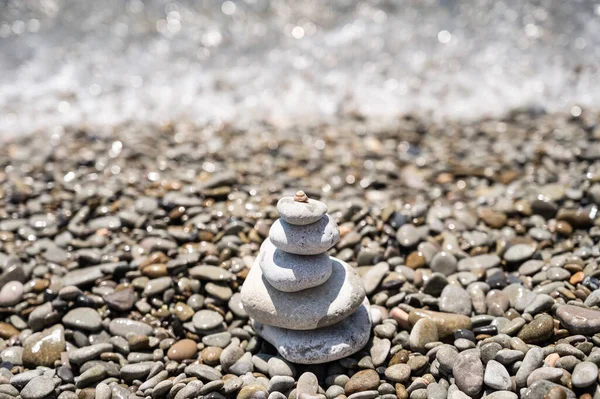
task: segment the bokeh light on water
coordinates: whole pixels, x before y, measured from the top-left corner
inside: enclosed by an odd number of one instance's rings
[[[341,115],[360,114],[383,121],[396,119],[399,114],[412,112],[439,117],[462,118],[501,114],[515,107],[528,106],[571,112],[600,105],[599,53],[600,31],[600,4],[583,1],[528,2],[514,1],[275,1],[257,0],[235,1],[177,1],[6,0],[0,3],[0,100],[2,111],[0,132],[12,134],[58,125],[84,123],[111,124],[133,119],[155,122],[178,120],[243,123],[264,120],[284,126],[297,121],[329,121]]]

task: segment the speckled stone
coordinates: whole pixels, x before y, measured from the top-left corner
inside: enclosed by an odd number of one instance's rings
[[[378,388],[380,380],[379,374],[374,370],[368,369],[359,371],[353,375],[343,388],[347,396],[358,392],[370,390],[374,390]]]
[[[309,330],[334,324],[344,319],[356,310],[366,296],[359,275],[348,265],[339,259],[331,258],[333,262],[333,273],[326,283],[319,286],[298,292],[287,293],[276,290],[263,277],[261,269],[256,260],[241,290],[243,306],[249,316],[260,323],[287,329],[304,330]]]
[[[598,381],[599,375],[598,365],[589,361],[585,361],[576,365],[573,371],[572,376],[572,383],[574,387],[579,388],[584,388],[589,386]]]
[[[318,221],[312,224],[301,226],[290,224],[284,220],[278,219],[271,228],[269,233],[269,237],[274,246],[285,252],[301,255],[316,255],[326,252],[338,242],[340,237],[337,223],[327,215],[326,215]]]
[[[125,337],[129,333],[133,333],[141,335],[146,335],[150,336],[153,332],[153,328],[149,325],[145,323],[138,321],[125,318],[116,318],[111,321],[109,325],[109,329],[112,335],[115,335]]]
[[[170,347],[167,353],[168,358],[172,360],[179,361],[189,359],[193,359],[197,353],[197,343],[190,339],[184,339],[177,342]]]
[[[71,310],[64,316],[62,320],[65,326],[86,331],[97,331],[102,328],[102,319],[98,312],[95,309],[87,307],[81,307],[79,308],[75,308]]]
[[[452,371],[456,384],[461,391],[471,396],[477,395],[482,389],[484,381],[484,367],[478,354],[478,350],[472,349],[471,349],[458,353]]]
[[[221,325],[224,320],[222,316],[217,312],[212,310],[204,309],[195,313],[192,319],[193,324],[195,328],[205,331],[214,329]]]
[[[49,398],[54,390],[55,386],[54,382],[52,379],[45,376],[41,376],[34,378],[25,386],[21,392],[22,399],[44,399]]]
[[[282,219],[288,223],[294,225],[306,225],[314,223],[320,220],[326,213],[328,209],[326,204],[320,201],[308,198],[308,202],[302,202],[294,201],[294,197],[282,197],[277,204],[277,209]]]
[[[542,314],[526,325],[519,331],[518,337],[527,343],[534,344],[542,343],[548,340],[552,336],[554,327],[554,322],[552,317],[546,314]]]
[[[332,274],[332,261],[327,253],[316,255],[296,255],[278,250],[268,238],[261,246],[258,262],[261,268],[264,277],[275,289],[285,292],[295,292],[318,286],[325,283]]]
[[[512,385],[510,375],[504,366],[500,363],[494,360],[490,360],[486,365],[484,376],[484,383],[491,388],[498,390],[510,390]]]
[[[56,325],[41,332],[33,334],[26,338],[24,343],[23,360],[24,364],[39,366],[52,367],[57,360],[60,360],[61,353],[66,350],[66,344],[64,334],[64,327],[61,325]]]
[[[439,337],[442,338],[453,335],[456,330],[461,329],[471,329],[472,325],[471,318],[463,315],[453,314],[420,309],[414,309],[409,314],[409,321],[411,325],[415,325],[417,321],[422,318],[426,318],[432,320],[436,323]]]
[[[565,327],[572,333],[577,334],[592,335],[600,332],[600,310],[593,310],[571,305],[562,305],[557,308],[556,312],[556,316]]]
[[[309,332],[279,328],[255,322],[253,327],[262,337],[273,345],[285,359],[293,363],[306,364],[312,364],[325,363],[346,357],[362,349],[366,344],[370,335],[371,324],[368,301],[366,299],[356,311],[339,323],[313,330]]]
[[[455,284],[448,284],[443,290],[440,296],[439,307],[441,311],[454,314],[461,314],[467,316],[471,316],[472,306],[472,300],[470,294],[463,288]]]

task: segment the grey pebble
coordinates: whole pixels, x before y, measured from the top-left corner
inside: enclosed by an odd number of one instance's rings
[[[527,379],[531,373],[542,365],[545,357],[542,348],[531,348],[526,354],[516,374],[516,381],[517,387],[522,387],[526,385]]]
[[[504,254],[504,259],[508,262],[514,263],[515,262],[520,262],[528,259],[534,254],[536,249],[532,245],[524,244],[517,244],[510,247]]]
[[[211,310],[205,310],[200,310],[195,313],[192,320],[195,328],[204,331],[213,329],[219,326],[223,323],[223,318],[218,312]]]
[[[535,370],[528,376],[527,381],[527,385],[529,386],[536,382],[540,380],[545,380],[560,383],[560,381],[563,376],[563,370],[559,368],[549,367],[542,367]]]
[[[455,284],[449,284],[442,291],[439,302],[439,307],[441,311],[449,313],[462,314],[470,317],[472,309],[472,304],[471,297],[465,289]]]
[[[102,382],[98,384],[97,384],[95,393],[96,397],[95,399],[111,399],[112,395],[112,390],[106,383]]]
[[[479,350],[471,349],[460,353],[458,355],[453,366],[452,372],[455,378],[456,384],[461,391],[469,395],[476,395],[481,391],[484,380],[484,367],[479,355]]]
[[[153,328],[149,325],[145,323],[138,321],[125,318],[117,318],[112,320],[109,325],[109,329],[112,335],[115,335],[125,337],[130,333],[133,333],[139,335],[144,335],[148,336],[153,335]]]
[[[202,364],[191,364],[185,368],[185,373],[192,376],[197,377],[203,380],[207,381],[211,381],[221,379],[222,375],[219,371],[209,366]]]
[[[62,321],[65,326],[86,331],[97,331],[102,328],[102,319],[99,313],[95,309],[87,307],[79,307],[71,310],[63,317]]]
[[[380,393],[376,390],[369,390],[367,391],[357,392],[352,394],[348,396],[348,399],[374,399],[378,397]]]
[[[594,363],[585,361],[576,365],[573,371],[572,376],[572,383],[574,387],[579,388],[583,388],[587,387],[591,385],[598,380],[599,374],[598,366]]]
[[[282,358],[278,357],[272,357],[267,361],[268,367],[268,373],[270,377],[279,376],[286,376],[295,377],[296,373],[296,369],[294,365]]]
[[[372,346],[370,352],[373,364],[376,367],[383,365],[388,356],[392,345],[390,339],[383,338],[373,337]]]
[[[511,380],[510,375],[504,366],[496,360],[491,360],[486,364],[484,378],[484,383],[491,388],[498,390],[510,390],[511,386]]]
[[[25,385],[20,394],[23,399],[44,399],[50,397],[55,387],[54,381],[50,378],[44,376],[40,376],[34,378]]]
[[[295,382],[294,378],[290,376],[275,376],[270,379],[269,384],[267,388],[268,392],[278,391],[279,392],[286,392],[294,386]]]

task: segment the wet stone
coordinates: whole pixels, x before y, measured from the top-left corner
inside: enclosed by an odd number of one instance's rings
[[[217,312],[209,310],[200,310],[194,314],[193,319],[194,327],[200,330],[205,331],[214,329],[219,326],[223,323],[223,317]]]
[[[552,336],[554,327],[554,322],[552,317],[546,314],[542,314],[531,322],[523,327],[517,336],[527,343],[533,344],[537,344],[545,342]]]
[[[86,307],[79,307],[71,310],[64,316],[62,320],[65,326],[76,329],[87,331],[97,331],[102,328],[102,320],[99,314],[95,309]]]
[[[49,378],[44,376],[40,376],[33,379],[23,388],[20,394],[23,399],[44,399],[50,397],[52,392],[54,391],[55,385],[53,380]]]

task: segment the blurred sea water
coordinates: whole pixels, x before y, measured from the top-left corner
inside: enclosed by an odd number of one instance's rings
[[[263,121],[283,127],[300,123],[333,122],[342,115],[357,114],[385,123],[409,112],[432,118],[477,118],[500,115],[516,107],[534,107],[545,110],[578,113],[584,108],[597,109],[600,104],[600,4],[592,1],[470,1],[428,0],[375,1],[259,0],[228,1],[104,0],[0,0],[0,134],[7,137],[70,125],[112,125],[127,121],[249,124]]]

